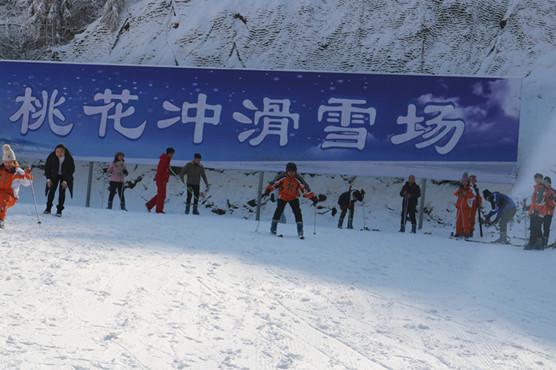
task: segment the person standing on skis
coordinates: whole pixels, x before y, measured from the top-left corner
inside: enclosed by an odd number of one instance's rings
[[[345,217],[349,209],[348,221],[347,224],[347,229],[353,229],[353,221],[355,209],[355,204],[357,201],[362,202],[366,193],[363,189],[359,190],[351,191],[351,185],[348,191],[341,194],[338,200],[338,204],[340,208],[341,212],[339,217],[338,226],[339,229],[342,229]]]
[[[107,170],[107,174],[110,175],[109,184],[109,190],[108,209],[113,209],[113,201],[117,191],[120,200],[120,207],[122,211],[127,211],[125,203],[124,188],[124,182],[125,178],[129,173],[126,167],[125,162],[125,155],[121,152],[116,153],[113,161],[110,165]]]
[[[546,188],[551,190],[552,193],[551,202],[547,203],[547,208],[546,215],[544,216],[542,225],[543,231],[543,238],[544,246],[547,247],[548,245],[550,234],[550,230],[555,208],[556,204],[555,200],[556,194],[555,190],[552,187],[551,179],[549,176],[545,176],[543,182]]]
[[[277,226],[283,213],[285,206],[289,204],[294,214],[297,226],[298,237],[304,239],[302,213],[300,207],[299,197],[302,193],[304,197],[312,200],[315,207],[318,199],[310,189],[309,186],[301,176],[297,172],[297,165],[291,162],[287,164],[285,172],[279,174],[267,187],[262,197],[265,198],[274,190],[279,189],[279,198],[277,202],[277,206],[271,224],[271,233],[277,235]]]
[[[195,153],[193,160],[187,163],[181,170],[179,176],[184,184],[186,184],[187,194],[185,214],[189,214],[192,199],[193,197],[193,215],[199,215],[198,206],[200,190],[201,177],[205,185],[205,194],[209,189],[209,185],[204,166],[201,163],[202,157],[200,153]],[[187,174],[187,181],[185,181],[185,177]]]
[[[64,209],[66,189],[70,191],[70,196],[73,196],[73,187],[75,168],[75,163],[73,158],[68,149],[64,145],[60,144],[55,147],[55,149],[47,158],[45,165],[45,176],[47,180],[46,185],[45,192],[47,196],[47,205],[44,214],[50,214],[52,208],[55,195],[57,189],[59,186],[59,197],[56,216],[61,217]]]
[[[485,217],[485,226],[489,227],[493,225],[499,224],[500,236],[498,240],[493,243],[510,244],[511,242],[507,234],[507,225],[511,222],[516,213],[516,206],[513,200],[508,196],[499,192],[492,193],[487,188],[483,192],[484,199],[491,204],[492,210]],[[490,219],[494,217],[493,221]]]
[[[410,175],[407,181],[402,188],[399,195],[403,198],[402,206],[401,221],[401,225],[400,232],[405,232],[406,224],[408,217],[411,222],[412,226],[411,233],[416,233],[417,227],[416,214],[417,210],[418,200],[421,196],[421,189],[417,184],[415,180],[415,176]]]
[[[473,207],[475,199],[470,183],[468,174],[464,172],[458,190],[453,194],[457,197],[456,206],[456,231],[453,237],[460,238],[470,238],[472,235],[473,225],[471,224]]]
[[[31,169],[27,168],[25,171],[21,169],[18,163],[14,152],[8,144],[4,144],[2,148],[2,162],[0,165],[0,229],[4,229],[7,215],[7,210],[15,205],[19,197],[19,186],[30,186],[32,179]]]
[[[477,183],[477,177],[474,175],[469,175],[469,179],[474,198],[470,216],[469,222],[471,226],[471,236],[473,236],[475,230],[475,226],[477,221],[477,216],[481,217],[479,210],[482,209],[482,198]]]
[[[534,191],[531,200],[531,204],[529,208],[530,222],[530,239],[528,244],[525,249],[530,250],[534,249],[543,250],[545,245],[542,227],[544,221],[544,217],[548,214],[550,208],[554,208],[554,194],[551,189],[545,186],[543,182],[544,179],[542,174],[539,173],[535,175],[535,182]]]
[[[164,207],[166,196],[166,192],[167,184],[169,180],[170,170],[170,163],[175,152],[175,149],[171,147],[167,148],[165,153],[161,154],[157,168],[156,175],[154,181],[156,182],[157,190],[157,194],[148,202],[145,205],[149,213],[156,205],[156,213],[164,214]]]

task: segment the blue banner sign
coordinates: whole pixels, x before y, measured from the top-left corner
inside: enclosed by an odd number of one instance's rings
[[[163,149],[171,146],[176,149],[176,164],[189,160],[194,152],[201,152],[208,166],[229,169],[278,170],[285,162],[296,161],[303,172],[380,176],[405,176],[409,173],[430,178],[459,178],[462,171],[471,171],[497,182],[512,182],[515,177],[518,147],[521,79],[408,75],[217,69],[0,61],[0,141],[12,143],[25,156],[43,156],[59,143],[64,143],[79,160],[110,161],[116,151],[124,151],[129,162],[155,163]]]

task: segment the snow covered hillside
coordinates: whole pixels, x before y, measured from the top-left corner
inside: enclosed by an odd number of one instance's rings
[[[556,252],[532,253],[506,246],[484,245],[421,235],[411,237],[386,233],[342,232],[332,228],[323,228],[303,242],[294,237],[294,225],[283,227],[284,239],[254,233],[255,222],[226,218],[126,213],[70,208],[62,220],[49,216],[38,227],[31,206],[17,206],[11,213],[9,229],[3,230],[0,242],[0,344],[0,368],[58,368],[327,369],[496,369],[547,369],[556,367],[556,295],[551,294],[556,276]]]

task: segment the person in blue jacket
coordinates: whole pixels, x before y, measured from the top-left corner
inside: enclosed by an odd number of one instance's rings
[[[510,244],[510,240],[507,235],[507,226],[513,219],[516,213],[516,207],[514,201],[508,196],[499,192],[492,193],[487,189],[483,191],[484,199],[491,204],[492,211],[485,216],[485,226],[491,226],[499,223],[500,233],[500,238],[494,243]],[[495,218],[491,220],[492,216]]]

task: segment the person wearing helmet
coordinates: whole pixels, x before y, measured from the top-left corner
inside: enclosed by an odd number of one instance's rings
[[[318,199],[305,181],[297,172],[297,167],[295,163],[290,162],[286,166],[285,172],[278,174],[268,185],[262,198],[269,196],[272,191],[277,190],[279,191],[277,206],[272,219],[271,228],[271,234],[277,235],[277,226],[287,204],[289,204],[294,214],[297,226],[298,237],[304,239],[303,226],[303,221],[300,206],[299,196],[302,195],[306,198],[311,199],[316,206]]]
[[[362,202],[364,198],[365,193],[364,189],[351,191],[351,185],[348,191],[341,194],[338,200],[338,204],[341,210],[339,219],[338,224],[338,228],[342,230],[345,217],[349,209],[349,213],[347,225],[347,229],[353,229],[353,221],[355,209],[355,204],[357,201]]]

